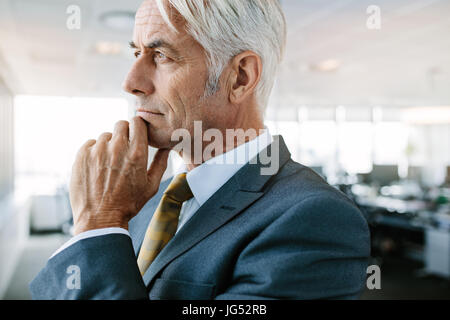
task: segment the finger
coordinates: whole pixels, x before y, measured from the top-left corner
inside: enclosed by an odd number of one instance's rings
[[[130,146],[139,148],[143,147],[147,148],[148,146],[148,141],[147,126],[143,120],[139,117],[133,117],[130,122]]]
[[[97,142],[97,144],[102,144],[106,143],[110,141],[112,137],[112,133],[108,132],[104,133],[103,133],[98,137]]]
[[[102,133],[98,138],[95,147],[95,149],[102,149],[106,148],[107,143],[111,140],[112,136],[112,133]]]
[[[91,147],[96,144],[96,140],[95,139],[91,139],[87,141],[86,141],[80,149],[85,150],[83,149],[87,149]]]
[[[86,141],[79,150],[76,155],[75,160],[72,166],[72,172],[75,172],[77,169],[85,160],[84,160],[89,153],[90,148],[96,144],[96,140],[95,139],[91,139],[87,141]]]
[[[151,164],[149,170],[148,168],[147,175],[150,183],[154,186],[159,184],[165,171],[167,168],[168,157],[170,152],[170,149],[158,149]]]
[[[112,142],[123,142],[128,141],[129,131],[129,125],[128,121],[121,120],[116,123],[114,129],[112,139],[111,137]]]
[[[87,150],[96,144],[96,140],[95,139],[91,139],[87,141],[86,141],[78,151],[76,157],[76,162],[85,155]]]

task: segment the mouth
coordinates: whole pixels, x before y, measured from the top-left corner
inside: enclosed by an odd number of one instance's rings
[[[140,117],[147,122],[150,122],[156,118],[163,116],[165,114],[163,114],[159,112],[145,109],[140,108],[136,110],[136,116],[138,116]]]

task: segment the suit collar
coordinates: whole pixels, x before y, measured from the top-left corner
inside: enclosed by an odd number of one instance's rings
[[[148,287],[154,278],[165,266],[226,223],[245,209],[258,199],[264,194],[263,188],[270,179],[278,173],[280,169],[290,158],[290,154],[281,136],[274,136],[273,142],[253,159],[243,167],[216,192],[213,196],[208,199],[177,233],[173,239],[162,250],[147,270],[143,277],[144,281]],[[267,162],[273,157],[272,163]]]
[[[227,152],[212,158],[188,172],[185,163],[176,170],[175,176],[183,172],[187,172],[187,180],[195,199],[200,207],[228,181],[232,177],[252,159],[273,142],[273,138],[266,126],[265,130],[257,137]]]
[[[265,148],[245,166],[241,170],[236,173],[235,178],[239,186],[240,190],[247,191],[251,191],[255,192],[260,191],[269,179],[278,173],[279,169],[283,167],[290,157],[290,153],[281,135],[274,136],[273,142],[269,146]]]

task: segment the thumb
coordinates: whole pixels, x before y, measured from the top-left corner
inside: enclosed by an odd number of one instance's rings
[[[167,168],[168,157],[170,152],[170,149],[158,149],[148,170],[147,173],[148,180],[151,185],[159,185],[161,181],[162,177],[164,173]]]

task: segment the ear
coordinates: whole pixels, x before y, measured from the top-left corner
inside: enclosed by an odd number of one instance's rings
[[[245,51],[234,57],[231,63],[232,72],[232,76],[230,80],[230,102],[237,104],[241,103],[254,93],[256,87],[260,80],[262,71],[262,62],[260,57],[255,53],[251,51]]]

